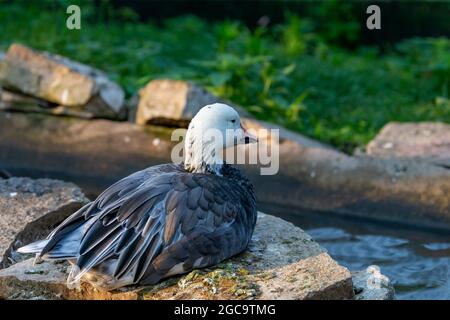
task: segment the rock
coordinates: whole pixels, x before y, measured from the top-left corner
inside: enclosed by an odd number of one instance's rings
[[[8,179],[0,179],[0,267],[5,267],[14,262],[16,257],[14,250],[19,247],[32,241],[45,237],[50,229],[63,220],[69,215],[77,210],[88,201],[79,188],[73,184],[55,180],[43,179],[17,178],[13,177]]]
[[[410,225],[450,230],[450,170],[424,162],[396,159],[383,159],[364,156],[358,157],[349,156],[332,149],[324,148],[306,139],[302,140],[281,139],[279,146],[279,173],[271,176],[261,175],[260,166],[250,165],[242,167],[255,186],[261,210],[270,213],[292,215],[292,211],[310,210],[381,221],[390,221]],[[128,123],[103,120],[89,120],[26,114],[0,112],[0,158],[1,169],[8,170],[13,176],[24,175],[35,177],[44,176],[72,181],[83,187],[89,196],[94,196],[119,179],[136,171],[152,165],[171,161],[170,156],[174,142],[170,141],[171,130],[150,125],[143,127]]]
[[[19,91],[23,93],[49,102],[57,106],[73,108],[77,111],[86,111],[93,117],[120,118],[125,118],[124,92],[118,85],[108,79],[104,73],[96,69],[60,56],[44,52],[39,52],[18,44],[12,44],[0,66],[0,83],[3,87]]]
[[[394,122],[386,124],[379,133],[367,146],[366,150],[367,154],[374,157],[389,158],[397,158],[428,161],[445,167],[450,169],[450,125],[443,123],[424,122],[420,123],[399,123]]]
[[[27,94],[35,96],[52,102],[69,106],[83,106],[88,102],[92,95],[95,86],[94,79],[84,74],[82,74],[58,62],[49,55],[45,53],[39,53],[21,45],[16,44],[12,44],[8,51],[2,66],[0,74],[0,81],[7,87],[17,89]]]
[[[136,115],[136,123],[140,125],[149,124],[162,124],[187,127],[187,125],[192,118],[203,106],[217,102],[224,102],[223,100],[209,93],[202,88],[188,82],[164,79],[152,80],[143,88],[139,92],[139,96]],[[233,105],[242,115],[249,116],[243,109],[237,106]],[[231,105],[229,101],[226,103]]]
[[[380,268],[377,266],[370,266],[365,270],[352,272],[352,276],[355,295],[354,299],[359,300],[393,300],[395,292],[393,287],[388,278],[380,273]]]
[[[186,275],[168,279],[154,286],[129,288],[108,293],[96,290],[88,284],[84,284],[81,291],[67,289],[65,282],[67,277],[65,264],[46,262],[33,266],[31,259],[17,264],[0,271],[0,299],[29,299],[33,298],[46,299],[244,299],[350,299],[354,296],[350,272],[330,258],[328,254],[301,229],[279,218],[259,213],[257,225],[250,245],[247,251],[216,266],[204,269],[196,270]]]

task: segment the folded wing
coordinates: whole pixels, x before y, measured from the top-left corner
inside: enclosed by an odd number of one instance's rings
[[[95,200],[68,218],[50,234],[40,251],[40,256],[45,259],[68,259],[75,265],[67,282],[72,285],[78,282],[85,274],[90,273],[103,282],[95,284],[110,289],[119,286],[137,283],[152,284],[168,276],[189,271],[193,268],[215,264],[245,249],[249,242],[256,218],[256,211],[254,198],[248,194],[247,190],[231,180],[216,175],[187,173],[177,165],[160,165],[138,172],[119,181],[107,189]]]

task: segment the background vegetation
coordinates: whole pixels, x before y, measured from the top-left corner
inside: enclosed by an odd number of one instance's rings
[[[364,145],[389,121],[439,121],[450,122],[450,41],[447,37],[407,39],[383,49],[362,45],[361,34],[366,22],[349,14],[351,7],[338,1],[321,2],[309,18],[286,10],[282,23],[268,23],[263,18],[253,29],[238,20],[207,21],[192,15],[184,15],[156,22],[142,21],[136,12],[127,7],[113,8],[108,1],[82,2],[82,30],[70,31],[65,27],[67,0],[41,2],[27,1],[4,2],[0,0],[0,50],[5,51],[12,42],[19,42],[38,49],[51,51],[100,68],[121,84],[129,97],[152,78],[166,78],[192,80],[213,92],[245,107],[258,118],[272,121],[350,152],[356,147]],[[326,25],[318,23],[320,16],[328,17]]]

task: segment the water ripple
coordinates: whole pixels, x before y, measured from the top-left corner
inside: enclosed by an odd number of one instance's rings
[[[358,270],[363,269],[372,264],[376,264],[380,266],[382,273],[390,278],[396,290],[396,299],[450,299],[450,254],[424,256],[418,248],[423,248],[436,252],[450,249],[450,243],[416,243],[410,240],[384,235],[363,234],[353,235],[339,228],[325,227],[327,228],[316,228],[308,230],[312,237],[322,245],[338,262],[352,270]]]

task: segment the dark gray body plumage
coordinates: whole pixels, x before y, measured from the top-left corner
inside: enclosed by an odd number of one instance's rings
[[[133,284],[154,284],[169,276],[190,271],[194,268],[210,266],[241,252],[248,246],[255,226],[257,213],[253,186],[237,169],[225,164],[221,170],[221,176],[208,173],[194,173],[186,172],[182,165],[166,164],[151,167],[133,174],[117,182],[107,189],[94,201],[88,204],[68,218],[50,234],[38,253],[43,259],[67,259],[77,268],[72,278],[83,274],[85,279],[106,290]]]

